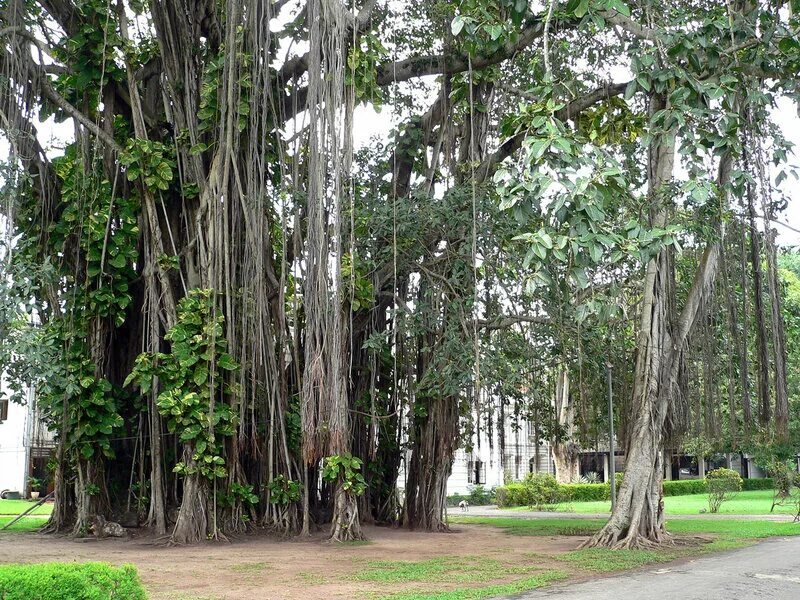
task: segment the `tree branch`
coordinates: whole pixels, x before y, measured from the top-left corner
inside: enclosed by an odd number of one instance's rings
[[[563,121],[570,119],[602,100],[617,96],[623,93],[629,82],[607,84],[571,101],[561,109],[555,113],[556,118]],[[481,184],[493,173],[500,163],[521,147],[523,141],[527,135],[527,131],[522,131],[504,142],[495,152],[486,157],[476,172],[476,181]]]

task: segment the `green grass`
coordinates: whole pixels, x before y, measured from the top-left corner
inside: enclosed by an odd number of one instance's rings
[[[0,499],[0,515],[4,516],[8,515],[17,516],[35,504],[36,503],[26,500],[8,500]],[[53,503],[46,503],[38,507],[30,514],[41,515],[49,515],[52,511]]]
[[[724,538],[737,540],[760,539],[768,537],[800,535],[800,523],[784,522],[733,520],[693,519],[667,521],[667,531],[678,534],[715,534]],[[589,535],[602,527],[605,521],[600,519],[582,519],[578,522],[574,519],[553,518],[539,519],[524,519],[509,517],[453,517],[450,521],[454,523],[488,525],[503,528],[510,534],[528,536],[577,535]]]
[[[568,578],[571,574],[560,570],[548,570],[541,573],[534,575],[506,584],[497,584],[479,588],[463,588],[440,592],[410,591],[397,593],[386,596],[380,596],[380,600],[475,600],[518,593],[549,585],[550,583]]]
[[[32,517],[30,518],[23,518],[8,529],[4,530],[3,533],[8,532],[31,531],[36,531],[45,524],[46,520],[38,517]],[[0,517],[0,529],[8,523],[12,521],[15,517]]]
[[[570,573],[578,572],[605,573],[628,570],[688,557],[741,548],[752,544],[759,539],[776,536],[800,535],[800,524],[782,522],[731,520],[696,519],[692,520],[674,520],[667,523],[667,529],[674,534],[687,535],[711,534],[716,538],[711,541],[697,540],[680,540],[675,545],[649,550],[615,550],[600,548],[577,549],[557,556],[548,557],[570,565]],[[453,517],[453,523],[485,525],[500,527],[510,534],[523,536],[588,535],[600,529],[606,521],[598,519],[576,520],[566,519],[525,519],[505,517]],[[419,598],[469,598],[473,596],[455,594],[451,596],[443,595],[397,596],[405,600],[415,600]],[[513,591],[494,591],[478,598],[509,593]],[[525,586],[525,580],[521,580],[511,585]],[[537,556],[533,555],[530,563],[535,564]],[[527,588],[522,587],[514,591],[522,591]],[[481,592],[490,588],[481,588]]]
[[[504,565],[501,561],[480,556],[443,556],[432,559],[417,561],[399,561],[390,560],[368,561],[365,568],[359,571],[353,576],[347,576],[358,581],[366,581],[386,583],[424,582],[473,583],[485,583],[509,575],[529,574],[538,570],[535,565],[515,566]]]
[[[265,562],[252,562],[250,563],[244,563],[233,565],[229,568],[233,571],[240,573],[258,573],[264,571],[270,567],[269,563]]]
[[[556,559],[566,562],[579,569],[592,572],[605,573],[634,569],[649,565],[667,562],[681,558],[698,555],[741,548],[754,543],[750,541],[720,538],[709,543],[703,543],[691,546],[682,546],[678,545],[657,550],[640,550],[636,549],[618,550],[613,550],[602,548],[588,548],[571,551]]]
[[[740,491],[733,499],[725,502],[719,510],[719,514],[730,514],[753,515],[770,514],[773,498],[773,490]],[[664,498],[665,508],[665,513],[674,515],[693,514],[701,514],[701,510],[708,511],[708,499],[707,494],[694,494],[681,496],[668,496]],[[547,509],[556,512],[594,513],[610,513],[610,501],[585,501],[564,503],[548,506]],[[776,506],[773,512],[777,514],[795,514],[797,510],[796,506],[787,504]],[[510,510],[528,510],[528,507],[514,507]]]

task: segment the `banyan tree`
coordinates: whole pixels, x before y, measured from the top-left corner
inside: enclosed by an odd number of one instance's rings
[[[532,420],[541,439],[551,438],[573,472],[576,448],[597,444],[603,424],[604,365],[610,359],[628,410],[619,419],[629,460],[617,510],[591,544],[633,547],[666,539],[660,500],[664,445],[689,429],[688,355],[716,335],[728,347],[729,421],[734,435],[768,427],[774,392],[775,437],[788,444],[788,396],[778,259],[771,223],[776,211],[774,176],[783,170],[787,151],[769,111],[777,96],[795,94],[798,46],[794,3],[757,1],[652,3],[648,0],[398,2],[323,0],[1,0],[0,10],[0,127],[10,153],[3,167],[0,365],[13,381],[29,383],[59,443],[51,461],[56,503],[47,531],[82,533],[96,516],[129,513],[175,544],[221,538],[261,526],[289,536],[327,525],[334,540],[359,539],[364,523],[392,523],[432,531],[446,530],[447,481],[457,449],[511,421]],[[759,405],[751,410],[750,371],[757,373]],[[754,349],[746,343],[753,326],[760,333]],[[50,144],[51,130],[67,141]]]

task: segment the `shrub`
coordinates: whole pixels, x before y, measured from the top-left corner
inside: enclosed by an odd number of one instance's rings
[[[663,482],[664,496],[680,496],[694,494],[701,494],[707,492],[706,481],[702,479],[698,479],[694,480],[671,480]]]
[[[473,487],[471,486],[468,494],[454,493],[446,498],[447,505],[452,507],[457,506],[463,500],[467,500],[471,506],[483,506],[495,503],[495,496],[496,490],[502,488],[495,488],[487,489],[481,485],[477,485]]]
[[[500,507],[505,507],[522,506],[527,504],[526,495],[526,487],[521,483],[517,482],[496,488],[495,493],[495,502]]]
[[[462,500],[468,497],[459,493],[454,493],[453,495],[447,496],[446,501],[446,505],[452,507],[458,506],[461,500]]]
[[[767,490],[774,489],[775,484],[773,478],[755,478],[751,479],[744,479],[742,488],[744,491]]]
[[[610,488],[608,483],[601,484],[560,484],[559,502],[567,500],[574,502],[610,500]],[[522,482],[517,482],[494,488],[495,502],[499,507],[525,506],[529,505],[527,491]],[[705,494],[708,490],[705,479],[696,480],[668,480],[663,482],[664,496],[678,496],[694,494]],[[773,480],[769,478],[743,479],[742,489],[747,491],[758,490],[768,490],[773,488]],[[617,473],[617,492],[621,484],[622,473]],[[452,504],[457,505],[457,501]]]
[[[539,473],[529,473],[523,481],[523,486],[525,490],[525,496],[526,504],[530,507],[540,509],[547,505],[554,504],[562,500],[563,496],[559,485],[555,477],[551,474]]]
[[[562,497],[574,502],[593,501],[601,501],[609,499],[609,485],[600,483],[578,483],[574,484],[561,484]]]
[[[591,471],[582,476],[581,476],[578,483],[585,484],[595,484],[600,483],[600,477],[598,473],[593,471]]]
[[[103,563],[42,563],[38,564],[20,565],[16,564],[0,565],[0,599],[9,600],[145,600],[146,596],[138,577],[135,567],[128,565],[116,567]]]
[[[726,501],[732,498],[736,493],[742,489],[742,478],[736,471],[725,468],[718,468],[709,472],[706,477],[706,483],[708,491],[708,499],[709,509],[711,513],[717,513],[721,505]]]
[[[788,498],[791,493],[797,473],[793,466],[784,461],[776,461],[770,467],[769,471],[772,476],[774,487],[774,492],[775,499],[773,503],[773,508],[777,501]]]
[[[481,485],[477,485],[470,489],[467,499],[470,504],[474,506],[482,506],[492,504],[494,501],[494,489],[487,489]]]

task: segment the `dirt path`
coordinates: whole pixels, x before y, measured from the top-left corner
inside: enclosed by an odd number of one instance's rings
[[[194,600],[374,598],[405,590],[444,590],[509,582],[545,569],[564,569],[564,564],[549,557],[574,549],[583,538],[569,537],[511,537],[499,529],[477,526],[457,526],[452,534],[430,534],[375,527],[367,528],[368,543],[356,545],[333,545],[326,542],[322,534],[309,540],[280,541],[265,535],[251,535],[230,543],[171,548],[154,545],[151,539],[136,538],[126,541],[114,539],[85,542],[33,533],[0,533],[0,562],[104,561],[116,564],[132,563],[138,567],[140,575],[153,600]],[[397,564],[386,564],[388,574],[375,574],[376,561],[423,561],[433,559],[448,561],[458,566],[455,571],[433,572],[426,583],[397,581]]]

